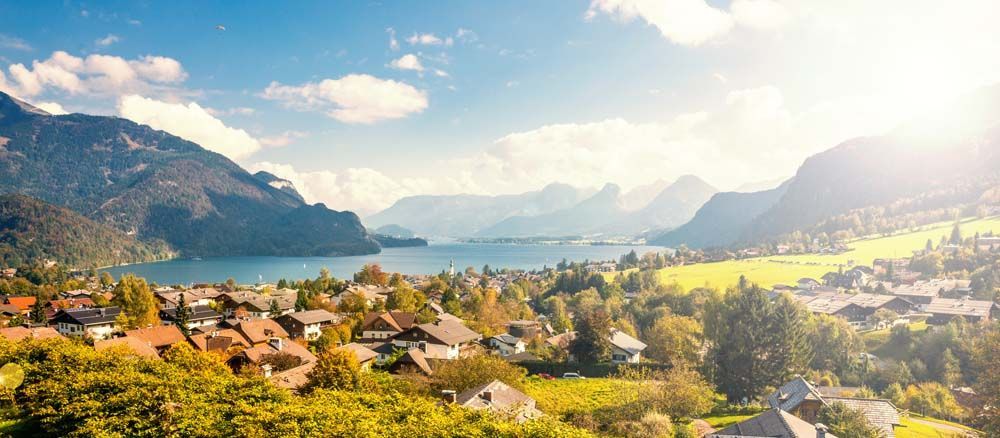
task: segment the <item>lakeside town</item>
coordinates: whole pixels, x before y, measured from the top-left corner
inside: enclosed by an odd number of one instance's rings
[[[607,380],[627,381],[629,373],[653,373],[658,378],[629,381],[644,388],[638,397],[672,397],[659,382],[688,386],[693,393],[665,403],[685,406],[668,414],[678,432],[714,437],[780,435],[791,430],[824,433],[832,415],[857,416],[880,436],[889,437],[931,417],[975,424],[990,415],[988,401],[973,388],[966,364],[979,360],[969,342],[987,335],[1000,313],[995,297],[996,283],[985,284],[976,266],[990,266],[1000,255],[993,237],[978,237],[931,244],[908,258],[886,259],[763,288],[742,278],[727,292],[704,288],[686,291],[657,280],[658,268],[698,258],[678,251],[637,255],[634,251],[615,261],[560,262],[556,267],[533,271],[451,266],[435,276],[383,272],[377,264],[366,265],[349,280],[333,279],[325,269],[316,278],[241,285],[231,280],[217,284],[157,285],[127,274],[116,280],[106,273],[68,273],[52,262],[25,269],[3,268],[0,336],[10,341],[64,339],[96,350],[159,360],[181,346],[209,355],[237,375],[256,375],[273,385],[299,394],[313,391],[324,375],[354,368],[356,373],[379,373],[412,385],[421,396],[523,422],[548,416],[598,432],[625,435],[623,413],[581,423],[578,413],[564,413],[532,398],[547,390],[527,391],[524,382]],[[738,423],[709,422],[721,412],[739,412]],[[766,350],[787,348],[787,354],[775,363]],[[739,358],[726,364],[727,347],[740,350]],[[730,325],[713,339],[713,324]],[[733,329],[752,337],[734,342]],[[465,373],[474,374],[475,380],[451,380]],[[928,271],[926,258],[938,261]],[[834,404],[845,411],[831,413]]]

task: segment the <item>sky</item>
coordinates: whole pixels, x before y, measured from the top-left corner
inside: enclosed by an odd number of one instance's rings
[[[56,114],[72,112],[119,116],[176,134],[226,156],[250,171],[266,170],[291,181],[308,201],[369,216],[402,197],[420,194],[504,194],[538,190],[553,181],[595,188],[611,181],[627,189],[692,173],[725,191],[752,182],[791,176],[804,159],[852,137],[883,134],[901,122],[1000,79],[1000,3],[990,0],[931,1],[923,0],[671,0],[356,2],[228,2],[198,1],[144,2],[0,2],[0,89]]]

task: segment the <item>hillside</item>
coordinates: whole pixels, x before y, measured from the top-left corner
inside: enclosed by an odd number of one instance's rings
[[[466,237],[475,235],[481,230],[512,216],[533,216],[545,214],[571,207],[587,197],[591,192],[585,189],[580,189],[564,184],[553,183],[540,190],[514,195],[487,196],[483,195],[427,195],[406,197],[399,200],[387,209],[366,218],[364,223],[373,228],[394,224],[408,229],[421,236],[437,236]]]
[[[140,242],[120,231],[93,221],[68,209],[51,205],[23,195],[9,194],[0,196],[0,263],[9,266],[19,266],[33,260],[52,260],[62,264],[80,268],[138,262],[172,256],[163,242],[148,244]]]
[[[26,104],[0,92],[0,193],[21,193],[53,204],[67,207],[86,217],[134,235],[141,241],[163,240],[180,253],[191,255],[346,255],[378,252],[379,246],[367,233],[354,213],[307,206],[297,197],[256,178],[222,155],[208,151],[190,141],[119,118],[77,114],[50,116],[26,108]]]
[[[639,234],[654,229],[670,229],[681,225],[689,221],[696,213],[718,190],[696,176],[686,175],[680,177],[674,182],[667,186],[645,206],[637,211],[630,213],[625,219],[602,227],[601,231],[606,234],[623,235],[629,236]]]
[[[697,212],[691,220],[678,228],[662,234],[650,240],[649,244],[673,247],[684,244],[692,248],[719,247],[732,244],[740,237],[742,229],[756,217],[777,203],[787,188],[789,183],[787,182],[776,188],[761,192],[751,193],[727,192],[714,194]]]
[[[550,236],[556,237],[565,236],[582,235],[594,232],[601,226],[624,219],[627,213],[621,201],[621,190],[619,186],[608,183],[599,192],[571,207],[546,214],[534,216],[517,216],[508,218],[476,234],[481,237],[517,237]]]
[[[729,196],[732,206],[708,205],[713,208],[697,215],[691,226],[653,239],[657,243],[673,245],[683,243],[693,246],[727,245],[732,243],[751,245],[797,231],[807,230],[830,218],[868,207],[883,208],[899,201],[919,199],[930,193],[945,193],[945,197],[937,196],[929,208],[962,207],[996,187],[995,181],[1000,161],[1000,86],[993,86],[968,96],[937,112],[911,121],[884,135],[851,139],[805,160],[776,202],[766,208],[739,209],[737,205],[750,206],[757,197],[762,202],[770,201],[770,196],[757,192],[748,196]],[[706,239],[699,236],[710,228],[724,238]],[[715,224],[713,228],[702,224]],[[716,217],[706,217],[710,213]]]
[[[253,176],[271,186],[295,198],[300,202],[305,203],[304,198],[298,192],[294,186],[290,181],[277,177],[277,176],[265,171],[257,171]]]

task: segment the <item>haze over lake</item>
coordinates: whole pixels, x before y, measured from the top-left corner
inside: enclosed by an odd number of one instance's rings
[[[132,273],[158,284],[185,284],[205,282],[221,282],[232,276],[238,283],[275,282],[281,278],[292,279],[315,278],[322,267],[327,267],[335,278],[348,279],[366,263],[379,263],[385,271],[412,274],[436,274],[448,269],[450,261],[454,260],[457,272],[471,265],[479,272],[486,263],[493,268],[536,269],[554,266],[563,259],[573,261],[618,259],[621,255],[633,250],[640,254],[650,251],[664,251],[663,247],[641,246],[579,245],[518,245],[451,243],[442,243],[421,247],[399,248],[384,248],[380,254],[343,257],[206,257],[201,260],[183,259],[123,266],[105,269],[117,278],[124,273]]]

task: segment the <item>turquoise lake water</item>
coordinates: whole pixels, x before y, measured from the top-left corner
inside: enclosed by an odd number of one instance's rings
[[[201,260],[181,259],[116,267],[105,269],[117,278],[124,273],[132,273],[162,285],[221,282],[231,277],[243,285],[260,281],[275,282],[280,278],[291,279],[315,278],[322,267],[327,267],[335,278],[349,278],[366,263],[379,263],[385,271],[415,274],[436,274],[448,269],[450,260],[454,260],[457,272],[473,265],[478,273],[486,263],[493,268],[535,269],[554,266],[564,258],[570,261],[599,260],[617,260],[619,256],[633,250],[640,254],[651,251],[664,251],[662,247],[638,246],[529,245],[471,244],[463,243],[434,243],[425,247],[401,248],[386,248],[379,254],[343,257],[206,257]]]

